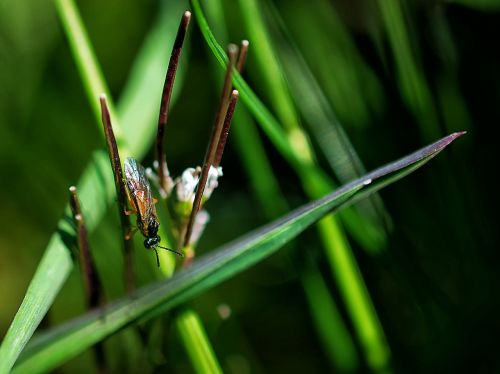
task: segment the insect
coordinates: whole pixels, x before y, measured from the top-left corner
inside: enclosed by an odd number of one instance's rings
[[[158,234],[159,222],[157,217],[155,205],[156,201],[152,196],[150,184],[146,176],[144,168],[133,158],[129,157],[124,161],[125,183],[127,189],[129,201],[133,209],[132,211],[127,211],[126,214],[137,214],[137,228],[127,236],[132,236],[134,232],[138,229],[142,233],[145,238],[144,243],[145,248],[154,250],[156,255],[157,263],[159,268],[159,259],[157,249],[159,247],[183,256],[183,254],[174,250],[159,245],[161,239]]]

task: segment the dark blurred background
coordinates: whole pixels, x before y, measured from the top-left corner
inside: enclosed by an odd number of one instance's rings
[[[308,4],[298,1],[274,2],[297,45],[322,87],[368,171],[454,131],[467,130],[467,134],[418,172],[380,192],[394,225],[386,247],[378,254],[370,254],[352,242],[355,254],[391,347],[395,372],[500,372],[499,343],[498,201],[496,184],[492,180],[497,170],[496,128],[500,121],[500,51],[498,44],[500,21],[500,1],[402,1],[414,56],[432,104],[412,105],[411,96],[404,93],[405,79],[376,2],[315,0]],[[4,336],[68,200],[67,188],[77,182],[94,149],[104,146],[52,1],[1,1],[0,6],[0,257],[0,336]],[[339,291],[329,272],[315,230],[309,230],[298,238],[295,246],[271,258],[200,297],[191,303],[201,316],[220,361],[227,372],[321,372],[333,370],[315,332],[299,276],[302,264],[313,261],[336,299]],[[170,116],[167,139],[167,160],[174,175],[202,162],[219,93],[220,77],[214,76],[214,59],[193,21],[183,61],[186,71]],[[86,0],[77,3],[113,97],[118,102],[136,56],[162,5],[177,10],[188,6],[173,0],[161,5],[158,1],[134,2]],[[207,207],[212,217],[198,251],[207,251],[269,221],[254,195],[231,135],[223,161],[224,177]],[[85,312],[80,273],[75,269],[44,323],[49,326]],[[268,140],[263,140],[284,196],[292,208],[307,201],[293,172]],[[156,367],[181,373],[192,371],[175,332],[167,328],[163,338],[163,364]],[[118,223],[114,206],[91,239],[95,250],[119,252]],[[238,6],[227,0],[224,7],[232,41],[247,35],[239,20]],[[267,105],[265,88],[253,66],[251,43],[246,79]],[[92,366],[92,355],[86,354],[64,365],[64,372],[88,372]],[[216,310],[225,304],[233,311],[228,319],[222,319]],[[338,303],[349,330],[353,332],[340,298]],[[138,259],[150,255],[137,246]],[[151,151],[143,161],[149,166],[154,157]],[[327,161],[320,155],[319,162],[328,171]],[[359,74],[357,78],[341,80],[350,74]],[[314,13],[325,5],[329,12]],[[361,362],[359,371],[368,370]]]

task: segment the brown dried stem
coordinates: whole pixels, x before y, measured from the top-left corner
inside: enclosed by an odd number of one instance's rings
[[[248,54],[249,42],[248,40],[242,40],[240,45],[240,49],[239,54],[237,61],[236,66],[237,71],[241,73],[243,69],[246,62],[247,54]]]
[[[158,170],[159,182],[162,189],[162,193],[168,194],[172,187],[172,181],[169,175],[164,148],[164,138],[165,130],[168,118],[168,111],[178,64],[183,44],[187,31],[191,16],[191,12],[187,11],[183,14],[173,47],[166,75],[161,101],[158,124],[156,143],[156,154],[158,165]]]
[[[239,96],[239,92],[237,90],[233,90],[231,96],[223,126],[223,128],[219,140],[215,157],[214,162],[214,167],[218,167],[220,164],[222,156],[224,151],[232,121],[232,119],[237,101]]]
[[[69,188],[70,194],[70,204],[76,228],[77,239],[79,251],[79,258],[80,266],[83,277],[84,286],[87,296],[87,305],[89,310],[98,307],[102,301],[102,286],[98,277],[95,265],[90,253],[90,248],[88,238],[88,234],[77,193],[77,189],[74,185]],[[101,373],[106,372],[107,365],[102,344],[99,342],[94,347],[94,352],[97,365]]]
[[[223,123],[227,110],[229,98],[232,88],[232,77],[233,69],[235,66],[238,53],[238,47],[234,44],[229,44],[227,51],[228,58],[228,62],[221,95],[217,112],[210,140],[206,151],[205,160],[213,160],[215,154],[216,146],[222,130]]]
[[[127,195],[123,179],[123,173],[120,158],[116,141],[112,127],[111,121],[105,95],[100,95],[100,100],[103,124],[107,147],[113,172],[118,202],[120,219],[124,244],[125,277],[126,287],[128,291],[134,290],[134,273],[132,257],[133,241],[127,238],[131,231],[131,226],[129,217],[126,213],[127,209]]]
[[[97,275],[94,263],[90,254],[90,248],[88,239],[88,235],[77,194],[77,189],[74,185],[69,188],[70,194],[70,204],[76,226],[76,230],[79,253],[79,259],[83,277],[84,284],[87,294],[87,302],[89,308],[94,308],[99,305],[101,297],[101,285]]]
[[[232,72],[235,65],[238,49],[236,45],[230,44],[227,51],[228,57],[228,63],[225,76],[223,88],[210,140],[206,152],[201,175],[198,184],[190,216],[187,225],[182,246],[186,248],[189,244],[196,216],[200,208],[204,190],[208,179],[210,168],[214,163],[219,141],[221,135],[229,99],[229,93],[232,87]]]

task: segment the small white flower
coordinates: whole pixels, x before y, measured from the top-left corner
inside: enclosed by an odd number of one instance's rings
[[[217,188],[218,184],[218,178],[222,176],[223,175],[222,171],[222,167],[218,167],[216,168],[212,166],[211,165],[209,172],[206,186],[203,194],[206,199],[210,198],[211,195],[214,189]]]
[[[182,202],[193,201],[194,199],[194,193],[197,185],[199,181],[199,174],[194,172],[197,171],[193,168],[187,168],[182,174],[180,179],[177,184],[177,190],[176,188],[177,195],[177,199]]]
[[[195,218],[195,220],[189,244],[192,245],[196,245],[210,219],[210,217],[209,213],[205,210],[200,210],[197,214]]]
[[[158,173],[158,161],[155,160],[153,163],[153,168],[149,167],[145,169],[146,175],[149,180],[157,189],[161,195],[164,199],[168,197],[173,188],[174,183],[167,168],[165,168],[166,172],[165,178],[166,190],[162,188],[159,177]]]

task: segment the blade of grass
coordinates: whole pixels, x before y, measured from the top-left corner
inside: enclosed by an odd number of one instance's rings
[[[293,40],[299,45],[302,54],[316,76],[329,102],[345,127],[365,128],[374,122],[373,115],[380,112],[384,104],[385,97],[380,83],[370,67],[364,61],[350,32],[337,12],[334,4],[327,0],[313,0],[306,2],[299,0],[289,0],[287,4],[275,3],[293,36]],[[359,14],[365,26],[373,24],[368,17]],[[361,13],[369,13],[369,9],[356,9]],[[283,65],[287,62],[283,59]]]
[[[344,373],[354,372],[358,369],[359,365],[358,357],[354,343],[350,334],[344,323],[337,306],[335,302],[331,296],[319,269],[312,265],[308,265],[301,275],[301,281],[305,292],[304,292],[309,301],[309,309],[318,335],[323,342],[325,353],[328,358],[332,363],[332,368],[336,371]]]
[[[177,316],[176,314],[176,326],[192,363],[194,364],[194,368],[197,373],[223,373],[223,372],[217,360],[213,349],[209,341],[200,318],[197,313],[189,309],[181,310]]]
[[[333,189],[334,185],[331,179],[319,168],[315,165],[306,161],[303,155],[296,151],[288,140],[290,136],[288,136],[279,123],[242,78],[240,74],[236,72],[233,75],[233,84],[238,89],[241,99],[255,118],[265,133],[276,148],[295,170],[298,175],[307,171],[307,176],[319,191],[324,194]],[[359,226],[359,219],[363,218],[355,216],[352,210],[346,210],[342,212],[342,216],[350,232],[357,241],[364,247],[370,248],[371,246],[376,248],[384,245],[385,240],[385,232],[378,230],[367,222],[365,222],[365,226]],[[206,41],[220,65],[224,67],[227,61],[224,51],[215,38],[205,18],[198,0],[192,0],[191,2],[195,18]]]
[[[301,156],[306,162],[310,162],[314,159],[310,152],[309,142],[305,134],[300,127],[300,123],[296,109],[291,99],[289,89],[285,81],[280,64],[275,57],[273,50],[274,49],[268,38],[267,31],[259,10],[263,5],[255,1],[247,1],[241,0],[238,2],[241,9],[242,20],[251,42],[255,47],[251,55],[251,59],[255,61],[258,69],[258,75],[265,89],[268,99],[285,129],[288,134],[288,139],[291,146],[295,148],[302,147],[305,154]]]
[[[323,247],[332,272],[337,282],[359,340],[364,350],[365,359],[370,367],[375,370],[388,367],[389,363],[390,351],[386,341],[384,332],[364,281],[343,228],[337,218],[332,216],[327,216],[318,223],[318,228]],[[315,157],[306,135],[300,127],[299,120],[282,73],[281,65],[276,57],[262,13],[262,2],[255,0],[240,0],[241,11],[251,41],[258,45],[253,55],[258,56],[257,61],[260,66],[259,73],[260,80],[267,83],[266,87],[272,98],[271,102],[287,131],[293,151],[297,154],[305,155],[303,159],[307,164],[297,171],[303,188],[308,196],[313,199],[323,195],[315,180],[315,176],[309,172],[309,165],[314,165]],[[363,227],[369,223],[360,216],[355,225]]]
[[[0,373],[8,372],[49,308],[73,267],[73,262],[70,255],[71,241],[75,234],[74,229],[66,223],[71,217],[67,213],[58,223],[58,231],[54,233],[48,244],[43,257],[29,286],[24,299],[0,347]],[[149,95],[159,94],[161,90],[161,82],[154,76],[148,75],[157,71],[159,66],[164,71],[164,52],[157,48],[152,48],[152,41],[160,42],[160,45],[172,44],[178,22],[175,10],[180,14],[183,8],[175,2],[172,7],[163,7],[161,13],[153,27],[146,45],[141,51],[136,64],[142,67],[134,69],[130,83],[125,90],[127,101],[131,106],[126,109],[135,109],[134,116],[127,116],[122,123],[128,138],[134,141],[132,149],[136,155],[144,154],[148,146],[148,137],[137,134],[150,128],[152,137],[155,127],[155,118],[158,108]],[[115,198],[113,176],[109,167],[109,161],[106,151],[100,150],[93,153],[91,161],[84,171],[78,185],[82,207],[89,233],[96,228],[106,211],[108,204]],[[86,91],[90,104],[99,107],[98,95],[107,91],[105,83],[99,79],[103,75],[92,72],[97,63],[80,61],[77,65],[82,67],[81,75],[90,89]],[[72,17],[71,13],[75,11],[75,7],[64,2],[58,9],[62,12],[70,11],[69,15],[60,15],[65,21],[65,31],[69,34],[68,38],[87,50],[91,51],[88,38],[76,37],[87,33],[78,30],[82,25],[78,22],[80,17]],[[94,111],[96,118],[96,124],[101,129],[100,116]],[[123,118],[124,109],[120,106],[119,116]],[[84,58],[93,58],[93,53],[87,53]],[[78,52],[74,51],[76,59],[80,59]],[[144,91],[148,94],[139,97]],[[178,73],[177,87],[180,81]],[[143,124],[143,128],[136,125]]]
[[[287,73],[287,80],[293,97],[311,130],[325,157],[341,182],[345,183],[367,172],[348,138],[341,124],[326,97],[297,47],[291,37],[279,13],[271,4],[266,2],[268,10],[273,20],[269,28],[275,42],[276,48],[281,57],[282,65]],[[390,226],[390,220],[379,196],[375,195],[359,206],[361,212],[381,230]],[[342,75],[341,71],[330,75]]]
[[[287,210],[287,204],[283,195],[280,191],[279,184],[275,177],[270,163],[255,124],[247,111],[241,106],[237,112],[234,119],[235,123],[233,130],[233,134],[236,145],[235,147],[243,164],[252,188],[264,212],[267,217],[275,217]]]
[[[118,124],[116,113],[107,84],[106,83],[101,69],[98,63],[90,41],[80,16],[73,0],[54,0],[55,5],[69,43],[72,53],[75,57],[75,61],[85,89],[87,96],[92,97],[90,101],[92,111],[98,123],[101,121],[101,110],[98,98],[99,94],[104,94],[109,98],[108,103],[111,120],[116,125],[115,136],[118,144],[122,149],[124,140],[123,135]]]
[[[428,84],[421,66],[416,57],[415,48],[410,41],[408,25],[404,15],[403,4],[399,2],[379,0],[378,3],[382,19],[396,64],[397,79],[401,93],[407,105],[414,114],[418,122],[422,136],[425,141],[438,137],[440,133],[436,110]]]
[[[236,151],[240,154],[244,167],[263,211],[268,219],[274,219],[289,209],[286,201],[281,193],[278,182],[272,170],[271,165],[267,157],[259,135],[251,118],[246,109],[240,107],[233,132],[236,140]],[[301,281],[304,285],[304,291],[315,322],[316,330],[326,352],[334,352],[327,355],[334,369],[344,372],[349,367],[359,367],[359,359],[355,350],[348,349],[352,346],[352,339],[338,311],[334,301],[330,296],[327,290],[320,292],[315,290],[304,274],[300,274]],[[212,1],[205,4],[208,16],[211,22],[216,28],[217,35],[224,35],[222,39],[227,40],[227,33],[223,28],[225,22],[220,1]],[[319,276],[320,280],[315,283],[323,282],[323,278]],[[332,317],[334,321],[335,328],[332,328]],[[292,241],[288,246],[294,246]]]
[[[241,238],[199,258],[192,266],[177,273],[170,279],[147,286],[99,311],[88,313],[81,317],[68,322],[37,337],[25,350],[14,372],[42,372],[51,370],[109,335],[138,320],[152,318],[190,299],[253,265],[270,255],[327,214],[354,202],[405,176],[423,165],[463,133],[454,133],[410,155],[376,170],[344,186],[323,198],[300,207],[284,217],[248,234]]]

